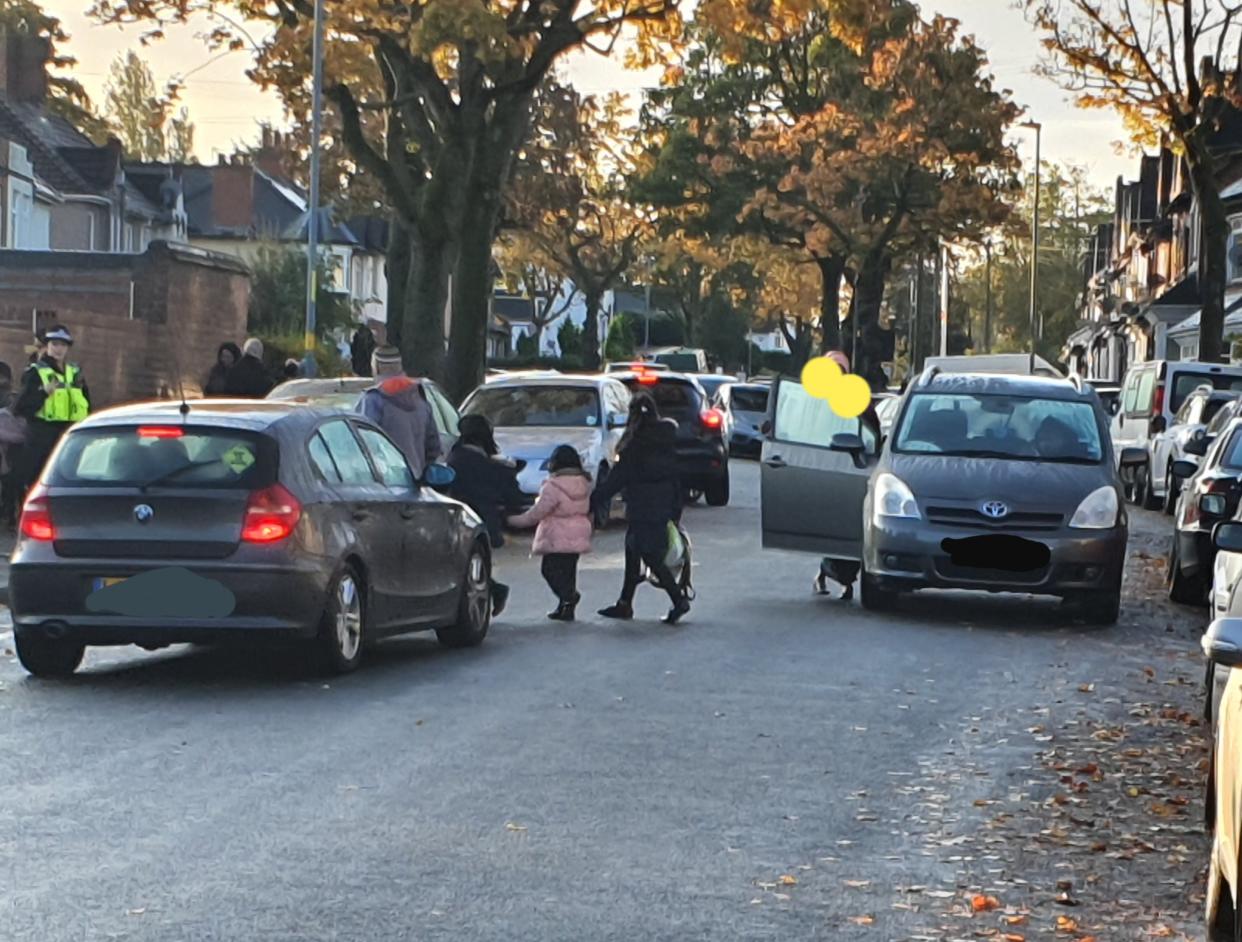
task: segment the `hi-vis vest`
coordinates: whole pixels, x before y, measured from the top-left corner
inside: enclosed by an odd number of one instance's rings
[[[43,364],[36,366],[41,383],[46,384],[54,379],[60,383],[59,387],[49,393],[43,405],[34,417],[47,422],[76,422],[86,418],[89,413],[89,403],[81,388],[76,384],[80,375],[80,368],[73,364],[66,365],[64,376],[57,373],[55,369]]]

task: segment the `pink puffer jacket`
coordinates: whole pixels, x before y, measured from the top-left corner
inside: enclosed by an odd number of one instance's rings
[[[534,555],[590,553],[593,528],[590,513],[591,478],[583,472],[561,471],[548,476],[542,485],[537,501],[528,512],[510,519],[510,525],[521,528],[538,524],[533,544]]]

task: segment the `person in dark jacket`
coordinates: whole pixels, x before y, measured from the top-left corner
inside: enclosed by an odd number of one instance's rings
[[[242,356],[228,372],[225,385],[225,394],[232,397],[262,399],[273,388],[273,382],[262,362],[264,350],[262,342],[257,338],[246,339],[242,349]]]
[[[356,410],[373,421],[391,437],[405,456],[416,478],[421,480],[426,467],[441,457],[442,447],[432,408],[422,384],[404,374],[399,351],[394,348],[377,348],[372,359],[378,384],[362,393]]]
[[[374,333],[368,324],[362,324],[355,332],[350,343],[351,363],[355,375],[362,377],[369,377],[373,375],[372,364],[372,355],[378,345]]]
[[[448,495],[472,508],[485,524],[493,549],[504,546],[503,523],[507,512],[517,512],[526,501],[518,485],[516,465],[500,457],[490,422],[482,415],[462,416],[459,426],[459,437],[449,454],[447,463],[456,474]],[[509,596],[509,587],[492,579],[493,615],[499,615],[503,610]]]
[[[13,407],[14,413],[27,421],[27,440],[23,450],[21,479],[24,490],[36,482],[49,456],[66,430],[89,415],[90,401],[89,392],[79,366],[68,361],[68,354],[73,341],[67,328],[58,324],[45,333],[46,352],[23,376],[22,389]]]
[[[672,608],[662,621],[675,625],[690,609],[689,602],[666,563],[669,524],[680,521],[682,506],[682,489],[675,451],[677,426],[674,421],[660,417],[655,401],[648,393],[640,392],[632,398],[626,431],[618,448],[618,463],[592,497],[595,508],[607,507],[617,493],[623,493],[626,507],[625,575],[618,603],[598,612],[605,617],[626,620],[633,618],[633,597],[643,578],[644,564],[671,599]]]
[[[241,351],[235,343],[227,341],[219,345],[217,353],[217,359],[210,371],[204,384],[203,391],[205,396],[221,396],[225,394],[227,386],[227,377],[230,370],[241,358]]]

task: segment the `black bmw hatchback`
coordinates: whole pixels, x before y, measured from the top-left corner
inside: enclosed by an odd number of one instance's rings
[[[12,561],[10,589],[17,653],[25,669],[37,676],[68,675],[79,666],[86,646],[135,644],[150,650],[176,643],[291,641],[313,648],[325,670],[341,673],[357,667],[365,644],[386,636],[432,628],[446,646],[480,644],[490,624],[490,549],[482,522],[467,508],[430,488],[447,469],[434,465],[427,481],[416,481],[398,448],[366,419],[289,403],[206,401],[192,403],[184,416],[176,403],[148,403],[106,410],[78,424],[65,436],[24,504]]]

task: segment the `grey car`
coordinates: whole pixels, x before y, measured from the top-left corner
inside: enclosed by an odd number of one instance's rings
[[[859,419],[845,419],[794,381],[783,379],[774,387],[769,408],[770,431],[762,453],[761,492],[764,546],[812,552],[824,557],[861,561],[862,603],[871,610],[888,608],[901,592],[932,587],[1055,595],[1080,603],[1088,620],[1111,624],[1118,617],[1122,570],[1128,531],[1120,484],[1102,410],[1094,392],[1069,381],[1033,376],[939,373],[932,367],[905,393],[891,435],[881,444],[873,428]]]
[[[315,650],[326,671],[345,672],[357,666],[364,644],[391,635],[430,628],[449,647],[481,643],[490,624],[490,547],[485,528],[474,512],[428,485],[449,483],[451,470],[433,465],[426,482],[416,481],[396,445],[363,417],[284,402],[206,400],[190,403],[184,415],[177,403],[148,403],[101,411],[66,433],[24,506],[11,564],[10,589],[17,653],[29,673],[42,676],[67,675],[78,667],[86,645],[135,644],[151,650],[175,643],[293,641]]]

